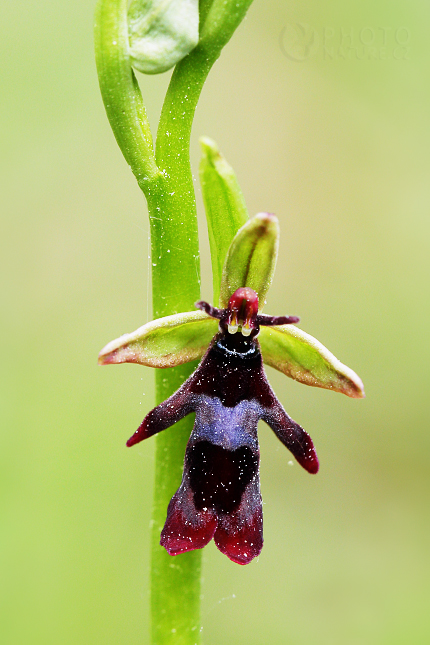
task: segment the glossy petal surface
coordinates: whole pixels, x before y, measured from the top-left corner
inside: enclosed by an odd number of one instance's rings
[[[313,337],[293,325],[284,325],[273,327],[262,327],[258,338],[262,353],[264,362],[268,365],[277,369],[291,378],[308,385],[329,389],[343,393],[353,398],[364,398],[364,390],[362,381],[354,371],[343,364],[326,348]]]
[[[136,363],[147,366],[163,368],[172,367],[198,359],[203,356],[218,328],[218,322],[202,311],[194,311],[161,318],[146,324],[130,334],[126,334],[106,345],[99,354],[99,364]]]

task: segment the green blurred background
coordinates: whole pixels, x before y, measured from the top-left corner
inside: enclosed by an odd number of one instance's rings
[[[301,327],[319,339],[363,378],[368,396],[363,402],[300,385],[269,369],[269,378],[289,413],[309,431],[316,444],[322,465],[318,477],[311,477],[298,467],[267,427],[261,427],[262,488],[265,504],[265,546],[259,559],[245,568],[232,563],[211,544],[204,550],[203,631],[205,645],[311,645],[425,645],[430,643],[429,594],[429,361],[428,322],[430,166],[430,4],[424,0],[367,2],[255,0],[249,14],[208,78],[195,120],[191,151],[197,175],[200,134],[213,136],[238,174],[251,214],[265,209],[278,214],[283,232],[278,269],[266,311],[301,315]],[[110,131],[98,89],[92,46],[93,1],[42,0],[38,3],[2,0],[1,42],[2,52],[1,175],[3,208],[0,258],[3,265],[1,330],[0,545],[0,642],[5,645],[148,644],[149,519],[152,492],[154,441],[126,450],[124,443],[153,404],[153,372],[138,366],[97,367],[97,353],[105,343],[149,320],[148,227],[146,205]],[[140,78],[151,122],[155,126],[169,75]],[[199,193],[203,277],[202,296],[211,300],[210,264],[201,198]]]

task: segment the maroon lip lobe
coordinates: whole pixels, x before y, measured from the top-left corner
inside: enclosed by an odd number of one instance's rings
[[[258,314],[258,296],[252,289],[244,288],[236,291],[230,299],[228,309],[217,309],[202,301],[197,306],[220,321],[220,329],[198,367],[186,382],[167,400],[149,412],[127,445],[131,446],[169,427],[190,413],[195,411],[196,419],[186,450],[182,482],[169,505],[160,543],[171,556],[203,547],[213,538],[219,550],[236,563],[247,564],[260,553],[263,545],[263,519],[259,477],[259,451],[257,433],[258,419],[264,420],[307,471],[315,474],[318,470],[318,460],[311,438],[301,427],[287,415],[268,382],[264,370],[258,341],[259,325],[285,324],[298,320],[294,317],[272,317]]]

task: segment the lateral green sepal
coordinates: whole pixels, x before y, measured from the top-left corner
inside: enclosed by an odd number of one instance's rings
[[[220,286],[222,271],[229,247],[238,230],[247,222],[249,218],[244,198],[233,169],[222,155],[216,143],[208,137],[201,137],[200,142],[202,150],[202,154],[199,171],[207,221],[212,263],[213,283],[213,303],[217,302],[219,298]]]
[[[340,362],[332,353],[317,340],[293,325],[284,325],[272,327],[261,327],[259,338],[263,359],[266,364],[277,369],[286,375],[302,383],[343,393],[353,398],[363,398],[365,395],[362,381],[354,371]]]
[[[206,313],[199,311],[176,314],[149,322],[130,334],[126,334],[106,345],[100,353],[98,361],[101,365],[121,363],[135,363],[152,367],[164,368],[176,366],[202,358],[218,328],[218,321],[210,317]]]
[[[238,232],[234,238],[229,249],[223,271],[220,292],[220,306],[226,308],[231,296],[239,287],[248,287],[256,291],[259,301],[259,311],[261,311],[265,303],[265,297],[272,281],[277,259],[279,242],[279,226],[277,217],[269,213],[259,213],[245,224]]]

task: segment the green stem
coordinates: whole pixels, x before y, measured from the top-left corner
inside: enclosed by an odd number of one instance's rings
[[[162,189],[150,194],[148,201],[151,225],[153,268],[153,308],[155,317],[194,309],[194,304],[199,298],[200,277],[196,203],[189,154],[190,137],[194,113],[205,79],[215,59],[209,59],[206,53],[197,49],[177,65],[173,74],[161,113],[156,145],[156,160],[163,177]],[[200,641],[200,588],[201,550],[176,556],[173,560],[159,544],[160,534],[165,520],[168,503],[180,484],[185,448],[194,423],[191,416],[156,437],[156,464],[152,530],[151,604],[153,645],[197,645]],[[157,403],[171,395],[191,373],[196,365],[192,364],[156,373],[156,389]]]
[[[221,51],[244,16],[252,0],[200,0],[200,43],[174,70],[162,110],[154,155],[149,125],[139,88],[130,64],[128,51],[127,0],[99,0],[96,12],[95,37],[97,66],[101,91],[110,123],[118,143],[148,201],[151,234],[153,313],[157,317],[194,309],[194,301],[199,299],[200,281],[199,254],[196,206],[189,154],[190,137],[194,112],[206,77]],[[170,499],[180,484],[185,448],[192,429],[193,419],[189,417],[157,436],[154,499],[152,520],[151,595],[152,645],[198,645],[200,641],[200,585],[201,551],[196,551],[171,558],[158,543]],[[161,402],[173,393],[190,374],[194,364],[156,372],[156,402]]]
[[[148,200],[151,229],[153,268],[153,304],[154,318],[192,309],[199,298],[200,277],[196,203],[189,154],[190,138],[195,109],[206,78],[220,51],[207,51],[199,46],[175,67],[161,113],[156,143],[156,161],[163,177],[162,188],[151,193]],[[174,427],[159,434],[156,439],[156,465],[152,528],[151,607],[153,645],[197,645],[200,641],[200,594],[201,551],[194,551],[176,556],[174,561],[159,544],[160,534],[166,518],[166,509],[181,480],[184,454],[194,421],[193,416],[189,416]],[[158,403],[169,397],[191,373],[195,366],[191,364],[156,374],[156,395]]]
[[[94,29],[96,61],[100,88],[108,118],[118,144],[142,189],[146,194],[147,184],[157,179],[158,172],[153,151],[151,131],[140,91],[133,71],[131,67],[128,52],[127,0],[99,0],[96,8]]]

